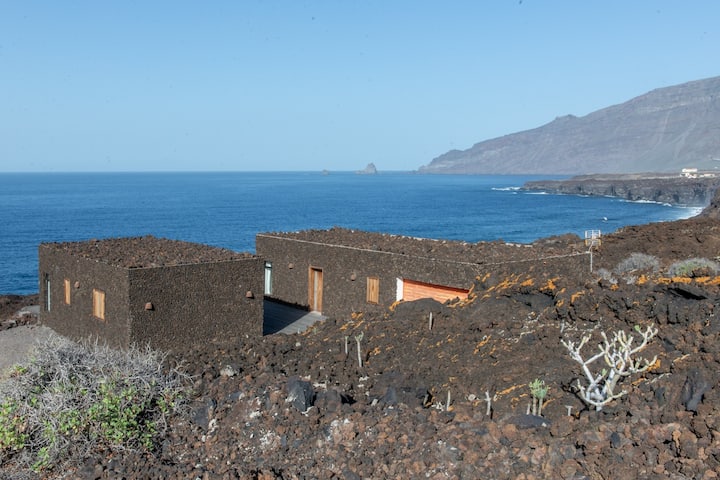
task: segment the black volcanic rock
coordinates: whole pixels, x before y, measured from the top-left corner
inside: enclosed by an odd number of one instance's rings
[[[206,478],[210,479],[369,478],[571,479],[588,478],[711,478],[720,468],[720,324],[716,319],[720,301],[720,277],[664,277],[676,262],[694,258],[714,258],[720,250],[720,222],[704,217],[626,227],[606,235],[594,253],[595,271],[587,269],[587,253],[558,250],[580,239],[570,235],[546,239],[527,247],[488,241],[480,244],[421,241],[447,256],[455,249],[457,261],[474,262],[479,254],[483,260],[469,299],[444,305],[421,300],[396,304],[384,312],[360,312],[319,322],[303,334],[239,337],[231,343],[201,342],[167,357],[169,365],[180,365],[196,381],[185,413],[167,418],[167,431],[151,451],[123,447],[112,451],[82,442],[73,443],[67,461],[37,472],[22,464],[22,452],[3,452],[0,477],[22,479],[59,478]],[[600,332],[634,331],[632,326],[653,324],[659,331],[639,356],[653,362],[646,372],[620,381],[618,387],[628,392],[598,412],[580,399],[576,385],[585,383],[583,370],[560,340],[578,341],[587,333],[593,336],[583,350],[590,357],[601,340]],[[654,274],[615,269],[636,251],[656,257],[661,268]],[[539,378],[550,388],[540,416],[526,415],[532,403],[528,383]],[[357,232],[361,245],[377,244],[388,251],[404,247],[402,238]],[[363,333],[364,363],[360,369],[353,354],[344,354],[344,338]],[[231,364],[243,373],[230,377],[221,372]],[[426,319],[429,311],[439,312],[431,330]],[[346,229],[333,229],[338,239],[351,236]],[[594,374],[604,367],[601,361],[589,367]],[[306,231],[306,240],[320,234]]]
[[[616,174],[614,175],[588,175],[578,176],[565,180],[552,180],[530,181],[523,186],[524,190],[544,191],[554,193],[593,196],[605,196],[621,198],[631,201],[649,201],[687,206],[706,206],[710,204],[720,184],[720,176],[710,176],[690,178],[674,174]]]
[[[716,190],[714,197],[710,201],[709,205],[701,212],[700,216],[709,218],[714,219],[720,219],[720,190]]]
[[[654,172],[680,172],[682,168],[717,169],[720,165],[720,76],[655,90],[618,105],[607,107],[582,117],[564,116],[538,128],[480,142],[465,151],[453,150],[441,155],[419,169],[420,173],[468,174],[568,174]]]

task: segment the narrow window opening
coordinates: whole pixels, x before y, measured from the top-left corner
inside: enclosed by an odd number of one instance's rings
[[[44,276],[45,298],[45,310],[49,312],[51,309],[51,284],[49,275],[46,273]]]
[[[267,261],[265,263],[265,276],[264,291],[265,295],[272,295],[272,263]]]
[[[71,289],[70,280],[68,279],[64,279],[64,302],[67,306],[71,304]]]

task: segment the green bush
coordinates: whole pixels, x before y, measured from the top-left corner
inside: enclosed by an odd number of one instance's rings
[[[0,404],[0,450],[4,451],[8,450],[13,451],[23,449],[28,438],[23,431],[23,421],[22,417],[18,415],[18,405],[14,402],[8,401]]]
[[[719,263],[705,258],[692,258],[690,259],[674,263],[669,268],[668,275],[672,277],[696,277],[716,275],[720,269]]]
[[[167,369],[163,367],[165,355],[147,348],[118,351],[97,343],[78,344],[54,335],[46,342],[38,346],[30,363],[14,369],[10,379],[3,383],[0,392],[0,464],[12,462],[38,470],[59,465],[73,458],[81,458],[94,450],[103,449],[141,449],[152,451],[166,430],[170,416],[181,412],[189,389],[189,378],[179,367]]]

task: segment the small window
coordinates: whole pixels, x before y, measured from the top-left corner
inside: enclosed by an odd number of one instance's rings
[[[264,291],[265,295],[272,295],[272,263],[267,261],[265,263]]]
[[[97,318],[104,320],[105,318],[105,292],[97,289],[93,289],[92,301],[93,315]]]
[[[67,306],[71,304],[71,291],[70,280],[68,279],[64,279],[64,302]]]
[[[46,273],[45,275],[44,273],[45,295],[45,310],[49,312],[51,309],[51,284],[49,275]]]
[[[367,302],[376,304],[379,303],[379,277],[367,277]]]

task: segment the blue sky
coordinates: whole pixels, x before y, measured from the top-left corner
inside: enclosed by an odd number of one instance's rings
[[[543,1],[537,0],[444,2],[406,1],[67,1],[0,0],[0,171],[358,170],[373,161],[379,170],[414,170],[450,149],[465,149],[480,141],[539,126],[567,113],[581,116],[660,87],[720,75],[717,49],[720,44],[720,1]]]

